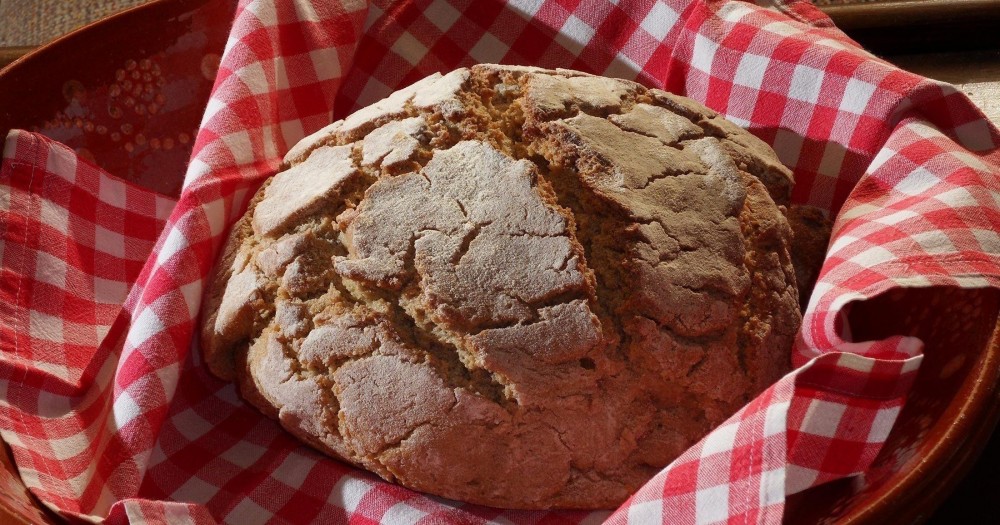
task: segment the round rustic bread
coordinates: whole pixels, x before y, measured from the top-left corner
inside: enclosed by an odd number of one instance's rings
[[[213,374],[237,381],[245,398],[311,446],[406,486],[457,500],[509,508],[607,508],[617,506],[648,479],[787,370],[790,346],[800,321],[794,270],[789,257],[790,229],[784,213],[792,183],[791,174],[764,143],[694,101],[635,83],[564,70],[481,65],[423,79],[301,141],[286,157],[286,168],[264,184],[234,228],[206,296],[201,348]]]

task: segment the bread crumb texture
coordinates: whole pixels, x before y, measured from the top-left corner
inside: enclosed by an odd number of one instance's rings
[[[302,440],[327,453],[408,487],[467,502],[510,508],[613,508],[664,466],[788,370],[791,342],[800,322],[796,276],[789,254],[791,231],[785,213],[793,177],[765,144],[694,101],[632,82],[567,71],[480,64],[422,80],[304,139],[286,156],[286,168],[266,183],[232,231],[205,300],[202,350],[212,373],[237,382],[244,397]]]

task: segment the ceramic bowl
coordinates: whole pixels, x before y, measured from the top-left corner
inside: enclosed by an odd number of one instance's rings
[[[234,0],[160,0],[126,11],[76,31],[16,61],[0,72],[0,135],[13,128],[33,130],[63,142],[108,171],[165,194],[176,195],[225,42],[235,4]],[[974,463],[987,442],[1000,414],[997,386],[1000,373],[1000,292],[932,288],[890,293],[850,307],[849,319],[857,341],[904,333],[919,336],[926,342],[926,358],[911,396],[873,467],[863,476],[823,485],[790,498],[786,514],[787,523],[837,523],[870,524],[919,522],[929,516]],[[20,482],[8,456],[0,458],[0,522],[41,522],[55,519],[41,511]]]

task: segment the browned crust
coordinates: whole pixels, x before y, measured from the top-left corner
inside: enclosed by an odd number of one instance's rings
[[[792,255],[799,295],[800,306],[804,310],[822,267],[832,231],[832,222],[823,210],[812,206],[802,205],[790,205],[787,214],[792,231]]]
[[[232,232],[205,298],[202,348],[211,372],[239,383],[243,397],[309,445],[412,488],[474,503],[515,508],[609,508],[617,505],[669,461],[788,369],[791,341],[799,322],[795,277],[789,250],[791,230],[783,212],[791,187],[791,175],[763,143],[692,101],[633,83],[571,73],[477,65],[466,75],[445,77],[462,89],[395,97],[369,111],[370,121],[349,118],[297,148],[288,166],[319,166],[313,157],[324,148],[351,143],[352,178],[310,201],[305,210],[264,235],[255,229],[253,216],[266,191],[262,188]],[[470,183],[496,195],[484,201],[464,201]],[[508,213],[490,204],[505,199],[519,203]],[[243,256],[250,266],[233,276],[233,263]],[[410,123],[390,133],[374,133],[404,119]],[[491,184],[492,168],[509,178]],[[232,321],[217,323],[221,308]]]
[[[207,289],[203,296],[200,341],[202,357],[211,372],[222,379],[229,381],[234,380],[236,367],[233,349],[240,341],[230,341],[220,337],[215,330],[219,310],[226,285],[232,276],[232,267],[245,238],[252,237],[253,231],[250,223],[254,207],[262,198],[268,182],[265,183],[251,200],[245,213],[232,227],[222,248],[220,257],[207,279]]]

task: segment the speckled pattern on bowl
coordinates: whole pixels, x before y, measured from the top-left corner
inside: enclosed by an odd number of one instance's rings
[[[0,76],[0,133],[16,127],[38,132],[72,147],[78,154],[114,174],[161,193],[177,196],[180,190],[184,168],[190,156],[193,140],[212,86],[236,2],[229,0],[175,0],[154,2],[121,13],[67,35],[9,65]]]

